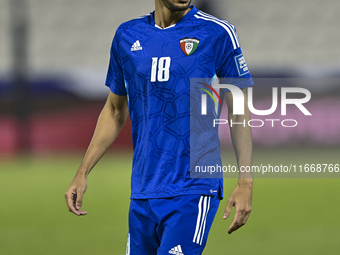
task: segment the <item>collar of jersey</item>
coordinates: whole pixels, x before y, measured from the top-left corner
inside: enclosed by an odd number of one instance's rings
[[[160,30],[165,30],[170,29],[176,27],[177,27],[184,22],[189,19],[197,13],[198,11],[194,5],[190,6],[191,10],[177,22],[177,23],[165,28],[164,29],[159,26],[156,24],[155,23],[154,16],[154,12],[151,13],[150,17],[150,24],[154,27],[159,29]]]

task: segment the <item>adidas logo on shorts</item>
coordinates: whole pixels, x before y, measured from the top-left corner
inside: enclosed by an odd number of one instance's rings
[[[169,252],[169,254],[180,255],[184,255],[184,253],[182,251],[181,245],[177,245],[176,247],[172,248]]]

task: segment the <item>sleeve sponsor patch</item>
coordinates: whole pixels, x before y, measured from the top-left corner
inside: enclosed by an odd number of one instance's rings
[[[239,54],[241,55],[235,56],[235,60],[239,75],[242,76],[250,72],[249,71],[249,70],[246,62],[243,56],[243,54]]]

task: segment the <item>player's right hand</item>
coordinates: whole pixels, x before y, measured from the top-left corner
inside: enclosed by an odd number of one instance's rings
[[[69,211],[77,215],[78,216],[87,215],[86,211],[81,210],[83,195],[85,193],[87,186],[87,182],[86,177],[80,177],[76,176],[73,180],[69,188],[65,193],[65,197]]]

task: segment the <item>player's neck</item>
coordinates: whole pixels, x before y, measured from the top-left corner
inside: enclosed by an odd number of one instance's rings
[[[156,3],[154,15],[155,22],[159,27],[163,28],[163,29],[175,24],[183,17],[189,12],[190,12],[191,8],[186,9],[188,10],[182,11],[177,11],[175,12],[171,11],[162,4],[157,1],[156,2]]]

